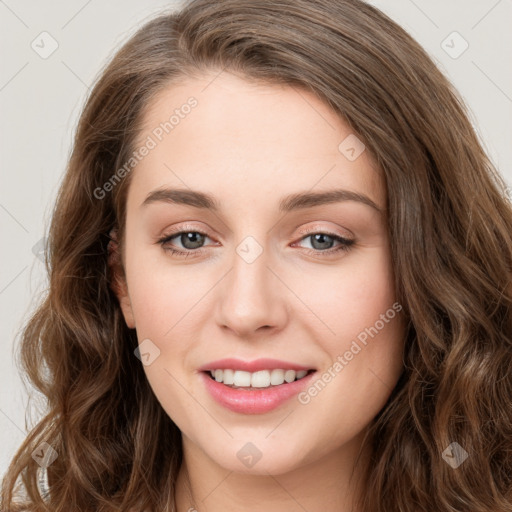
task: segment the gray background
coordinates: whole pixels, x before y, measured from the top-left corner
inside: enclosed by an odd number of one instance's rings
[[[39,250],[49,223],[49,216],[69,154],[77,119],[90,85],[104,63],[141,24],[158,12],[178,8],[181,2],[120,0],[74,0],[47,2],[31,0],[0,0],[0,42],[2,50],[2,63],[0,71],[0,136],[1,152],[0,223],[2,246],[0,272],[1,355],[0,360],[0,477],[5,472],[8,462],[26,435],[26,419],[29,427],[40,417],[43,403],[39,398],[28,404],[28,396],[14,362],[14,348],[18,341],[17,332],[45,289],[46,280]],[[395,20],[419,41],[457,88],[470,108],[472,122],[488,153],[509,184],[512,184],[512,70],[510,65],[512,50],[512,0],[372,0],[374,4]],[[51,55],[45,56],[54,44],[59,46]],[[46,31],[51,36],[39,36]]]

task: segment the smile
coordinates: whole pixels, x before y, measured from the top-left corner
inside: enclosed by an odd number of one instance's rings
[[[300,371],[275,369],[271,370],[260,370],[253,373],[236,370],[231,374],[229,369],[213,371],[215,378],[210,371],[202,371],[198,373],[202,380],[208,393],[213,400],[224,408],[236,413],[245,414],[263,414],[291,403],[291,399],[305,389],[310,383],[313,377],[317,372],[313,370],[299,370]],[[233,380],[233,384],[222,383],[223,379]],[[248,384],[251,378],[251,385],[237,386],[235,383]],[[272,384],[272,374],[276,382],[282,382],[279,384]],[[259,386],[252,386],[253,377]],[[307,373],[298,379],[297,373],[302,375],[303,371]],[[221,381],[217,381],[217,376]]]
[[[210,371],[211,378],[218,382],[228,386],[234,389],[256,389],[267,388],[281,385],[285,383],[290,383],[303,378],[310,372],[315,370],[302,370],[298,371],[292,370],[276,369],[262,370],[254,372],[249,372],[240,370],[226,369],[218,369]]]

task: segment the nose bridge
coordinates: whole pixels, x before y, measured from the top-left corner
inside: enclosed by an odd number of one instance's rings
[[[236,246],[232,259],[232,269],[226,277],[221,292],[218,323],[230,328],[239,335],[249,335],[260,327],[279,327],[285,320],[285,309],[282,298],[279,293],[279,287],[275,277],[267,266],[271,266],[270,251],[265,248],[263,241],[258,241],[254,236],[247,236]]]
[[[268,277],[269,271],[267,267],[270,264],[268,250],[264,249],[263,246],[252,237],[246,237],[236,248],[233,258],[233,272],[232,274],[233,284],[235,288],[241,296],[240,299],[247,300],[247,296],[255,301],[267,293]]]

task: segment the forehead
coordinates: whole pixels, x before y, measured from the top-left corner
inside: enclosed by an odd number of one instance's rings
[[[152,148],[135,168],[130,193],[140,199],[152,189],[162,185],[178,185],[208,191],[220,197],[234,190],[248,200],[255,199],[258,194],[267,201],[297,190],[335,187],[368,193],[376,203],[385,209],[386,194],[382,173],[349,125],[326,104],[312,93],[296,86],[253,82],[225,72],[181,79],[160,92],[146,107],[141,124],[142,128],[137,147],[151,140]]]

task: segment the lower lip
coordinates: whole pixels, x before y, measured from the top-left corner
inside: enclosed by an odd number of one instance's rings
[[[234,412],[245,414],[260,414],[268,412],[275,409],[294,396],[307,386],[316,372],[312,372],[301,379],[293,382],[267,388],[252,390],[234,389],[209,377],[209,373],[201,372],[201,376],[211,396],[221,405]]]

